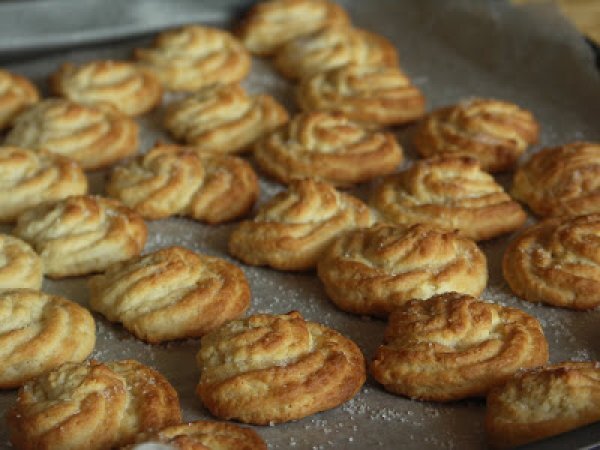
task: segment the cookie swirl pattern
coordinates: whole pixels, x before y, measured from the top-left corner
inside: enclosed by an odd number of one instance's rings
[[[90,104],[109,103],[126,115],[135,116],[148,112],[161,102],[162,90],[158,79],[150,72],[126,61],[109,61],[94,61],[78,66],[68,63],[63,64],[51,77],[51,86],[55,94],[83,104]]]
[[[374,377],[390,392],[423,400],[438,401],[449,401],[475,396],[485,396],[491,388],[502,383],[521,368],[532,368],[546,363],[548,358],[548,345],[538,321],[533,317],[519,310],[481,301],[471,296],[447,292],[424,301],[414,301],[393,312],[390,317],[383,344],[378,350],[370,368]]]
[[[539,126],[532,113],[508,102],[490,99],[474,99],[434,111],[419,125],[414,137],[414,144],[423,158],[445,153],[450,153],[475,157],[480,162],[483,169],[492,172],[504,171],[512,168],[521,154],[531,145],[537,142],[539,133]]]
[[[0,289],[15,288],[23,288],[40,289],[43,281],[43,271],[42,260],[26,242],[8,235],[0,234]]]
[[[423,116],[425,105],[425,100],[421,92],[399,68],[393,67],[362,65],[350,65],[325,72],[321,72],[309,77],[302,79],[296,91],[296,100],[304,111],[332,111],[341,112],[351,119],[365,124],[388,125],[397,125],[413,121]]]
[[[25,78],[7,71],[0,69],[0,130],[9,126],[13,118],[22,110],[28,106],[35,103],[39,100],[39,93],[36,87],[30,81]]]
[[[234,321],[203,337],[197,359],[202,372],[197,393],[212,414],[218,417],[256,424],[278,423],[298,419],[317,412],[333,408],[353,397],[365,381],[364,359],[358,347],[350,340],[335,331],[317,323],[305,321],[299,313],[293,312],[286,315],[256,315],[241,321]]]
[[[43,448],[101,450],[118,447],[132,442],[139,432],[157,429],[180,423],[181,417],[177,393],[164,377],[152,369],[132,360],[124,360],[104,364],[95,361],[79,364],[68,363],[26,384],[19,392],[16,405],[9,411],[8,422],[12,444],[21,450],[31,450]]]
[[[111,266],[104,274],[92,278],[89,283],[91,292],[90,303],[92,309],[101,313],[113,322],[120,322],[138,338],[153,343],[169,340],[200,336],[241,315],[249,307],[250,289],[243,273],[239,268],[221,259],[200,255],[180,247],[169,247],[150,254]]]
[[[385,180],[375,191],[371,201],[372,205],[393,223],[406,226],[418,223],[430,223],[449,230],[457,229],[460,235],[476,240],[488,239],[517,229],[526,221],[526,214],[517,202],[513,201],[492,176],[481,170],[478,162],[472,158],[446,155],[440,157],[419,161],[408,169]]]
[[[16,147],[0,147],[0,222],[7,222],[14,221],[16,217],[27,209],[44,202],[62,199],[72,195],[78,195],[87,193],[88,184],[84,173],[79,164],[67,158],[42,150],[35,151]]]
[[[508,245],[503,258],[503,270],[505,279],[514,293],[523,299],[533,302],[540,302],[556,306],[579,310],[590,309],[600,305],[600,299],[598,295],[600,291],[600,213],[591,215],[568,218],[563,217],[547,219],[529,228]]]
[[[391,173],[402,162],[402,150],[394,137],[391,133],[368,130],[339,113],[313,112],[301,114],[293,118],[289,124],[258,141],[254,146],[254,157],[261,168],[268,174],[283,183],[288,183],[292,180],[310,177],[336,185],[346,186],[368,180],[374,177]]]
[[[135,122],[108,104],[93,106],[86,106],[66,100],[51,99],[42,101],[20,114],[15,120],[14,127],[7,136],[5,145],[37,150],[42,149],[68,157],[78,162],[84,169],[99,169],[137,152],[139,128]]]
[[[487,268],[485,255],[472,241],[458,236],[453,232],[441,231],[429,225],[421,224],[406,229],[380,225],[367,229],[360,229],[342,235],[323,254],[318,265],[318,274],[329,297],[340,309],[357,314],[385,316],[412,299],[426,299],[436,294],[453,291],[474,295],[481,295],[487,283]]]
[[[250,144],[263,135],[288,121],[288,115],[285,109],[274,100],[271,96],[263,94],[251,97],[238,83],[228,86],[208,88],[170,106],[165,115],[164,125],[177,140],[183,141],[205,151],[217,153],[235,153],[249,150]]]
[[[283,270],[305,270],[315,267],[319,257],[336,236],[345,231],[355,228],[371,226],[375,221],[375,217],[368,207],[359,200],[347,194],[337,191],[330,185],[310,179],[294,181],[289,185],[288,190],[277,195],[261,208],[254,220],[242,222],[232,233],[229,240],[229,253],[248,264],[255,265],[266,265]]]
[[[66,362],[82,362],[92,351],[95,344],[95,323],[88,310],[61,297],[49,295],[36,290],[26,289],[11,289],[0,292],[0,354],[2,361],[0,368],[0,388],[16,388],[28,380],[47,372]]]
[[[42,258],[46,275],[56,278],[86,274],[103,270],[113,263],[127,259],[140,253],[145,245],[147,234],[147,229],[142,217],[117,201],[94,196],[73,196],[55,203],[46,203],[29,210],[19,216],[14,234],[31,244],[36,251]]]
[[[135,49],[134,56],[140,65],[152,71],[160,80],[166,89],[176,91],[187,91],[192,92],[211,85],[235,83],[244,79],[250,70],[251,62],[250,56],[242,44],[228,32],[214,28],[190,25],[160,33],[155,40],[152,48]]]

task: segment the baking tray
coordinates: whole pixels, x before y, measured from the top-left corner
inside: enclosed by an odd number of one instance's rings
[[[483,96],[511,100],[534,112],[542,126],[540,143],[532,150],[577,140],[600,140],[600,81],[589,47],[553,6],[545,3],[516,8],[502,1],[458,0],[447,2],[424,0],[411,2],[374,0],[341,3],[348,9],[355,24],[387,36],[398,48],[402,67],[426,95],[428,109],[455,102],[466,97]],[[315,449],[342,448],[422,449],[427,448],[477,449],[486,447],[483,426],[485,403],[480,399],[443,404],[413,401],[387,393],[370,378],[355,398],[340,407],[288,424],[255,428],[272,448]],[[327,324],[356,341],[369,361],[383,338],[384,321],[351,315],[337,310],[327,298],[315,273],[284,273],[265,268],[242,266],[251,284],[253,299],[249,313],[300,311],[306,318]],[[530,304],[512,296],[501,275],[501,256],[511,236],[480,244],[488,257],[490,280],[483,297],[507,305],[518,307],[539,318],[550,345],[550,361],[575,360],[600,360],[600,311],[577,312]],[[186,420],[211,418],[193,392],[200,374],[194,360],[200,341],[196,339],[151,346],[134,339],[128,332],[96,315],[98,341],[92,357],[102,361],[132,357],[161,371],[177,389]],[[235,224],[208,226],[181,217],[149,222],[149,239],[144,252],[171,245],[181,245],[196,251],[228,259],[227,239]],[[47,76],[62,62],[129,57],[132,47],[149,44],[150,36],[98,46],[48,52],[41,56],[3,64],[4,68],[26,75],[45,90]],[[271,70],[267,62],[256,59],[246,86],[251,92],[269,91],[294,111],[290,85]],[[245,1],[197,1],[202,24],[227,26]],[[44,282],[44,290],[87,305],[86,277]],[[579,448],[600,437],[599,426],[592,426],[563,437],[538,444],[537,448]],[[143,126],[142,152],[150,148],[156,139],[169,139],[160,129],[161,109],[138,120]],[[408,162],[415,158],[410,142],[411,127],[394,129],[405,150]],[[261,177],[261,203],[279,191],[282,187]],[[102,194],[106,171],[90,173],[92,192]],[[0,393],[0,412],[5,413],[16,398],[15,390]],[[0,423],[0,447],[9,447],[6,424]],[[367,184],[351,192],[365,199],[371,187]],[[510,184],[510,174],[496,177],[506,187]]]

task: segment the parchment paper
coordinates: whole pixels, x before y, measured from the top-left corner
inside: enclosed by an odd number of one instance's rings
[[[341,3],[347,6],[356,25],[381,33],[391,39],[398,48],[402,67],[425,93],[429,109],[474,96],[494,97],[515,102],[533,112],[542,125],[540,143],[533,150],[577,140],[600,140],[600,77],[594,66],[591,52],[577,32],[549,4],[539,4],[526,8],[514,8],[502,1],[447,1],[425,0],[408,2],[371,0]],[[413,401],[387,393],[370,378],[355,398],[339,408],[284,425],[256,428],[272,448],[316,449],[341,448],[423,449],[428,448],[475,449],[485,447],[483,430],[484,400],[473,400],[442,404]],[[250,313],[263,312],[283,313],[295,309],[310,319],[325,323],[355,340],[369,361],[382,339],[385,323],[379,320],[358,317],[337,310],[327,298],[315,273],[282,273],[270,269],[242,266],[251,284],[253,297]],[[539,318],[550,344],[551,361],[600,359],[600,311],[575,312],[531,304],[514,298],[503,280],[500,267],[502,253],[511,237],[507,236],[481,244],[488,258],[490,278],[484,298],[523,309]],[[97,346],[92,356],[100,360],[135,358],[158,369],[171,381],[179,393],[186,420],[211,418],[193,393],[199,374],[194,358],[199,346],[198,339],[153,346],[139,342],[123,329],[96,315],[98,333]],[[228,235],[235,225],[207,226],[181,217],[149,223],[150,234],[145,253],[174,244],[229,259],[226,251]],[[63,61],[83,61],[108,58],[128,58],[131,48],[149,43],[149,37],[130,41],[55,53],[4,65],[7,69],[32,77],[39,86],[45,88],[46,77]],[[255,59],[252,74],[244,84],[253,92],[269,91],[293,110],[290,85],[271,70],[267,62]],[[57,282],[45,280],[44,290],[63,295],[86,306],[88,297],[85,276]],[[160,131],[161,110],[139,120],[143,127],[142,151],[146,151],[157,138],[169,138]],[[395,129],[410,162],[415,157],[409,139],[412,127]],[[263,178],[261,182],[261,203],[282,187]],[[90,173],[93,193],[103,193],[105,172]],[[5,413],[14,401],[16,391],[0,392],[0,412]],[[6,425],[0,421],[0,447],[9,447]],[[215,2],[197,2],[213,12],[206,17],[214,21]],[[366,185],[352,192],[366,199],[370,187]],[[510,185],[510,175],[497,177],[506,186]]]

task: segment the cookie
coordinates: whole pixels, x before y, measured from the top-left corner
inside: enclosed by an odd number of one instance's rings
[[[370,203],[388,220],[397,225],[408,226],[418,223],[429,223],[450,230],[457,230],[460,235],[476,240],[489,239],[515,230],[522,226],[527,217],[521,206],[510,197],[491,175],[481,170],[478,162],[474,158],[444,155],[439,157],[416,162],[408,169],[387,179],[376,188]]]
[[[39,100],[39,93],[36,87],[27,79],[19,75],[0,69],[0,130],[9,126],[13,118],[22,110],[28,106],[35,103]]]
[[[103,450],[118,447],[133,442],[138,433],[162,428],[180,423],[181,413],[176,391],[163,376],[156,371],[132,359],[105,363],[94,361],[76,364],[68,363],[27,383],[19,392],[16,403],[9,412],[7,418],[11,442],[19,450],[56,449],[89,450]]]
[[[76,161],[85,169],[96,169],[108,166],[119,160],[137,152],[139,128],[135,122],[108,104],[97,106],[86,106],[66,100],[50,99],[38,103],[17,116],[14,122],[14,127],[7,136],[5,145],[37,150],[42,149],[71,158]]]
[[[249,265],[267,265],[280,270],[307,270],[315,267],[324,250],[341,233],[355,228],[371,226],[375,221],[375,216],[363,202],[347,194],[337,191],[330,185],[310,179],[292,181],[287,190],[278,194],[262,206],[254,219],[242,222],[231,234],[229,240],[229,253]]]
[[[402,161],[402,150],[392,133],[369,130],[339,113],[319,112],[308,112],[296,116],[285,126],[264,137],[254,145],[254,156],[257,163],[266,173],[282,183],[288,183],[292,180],[310,177],[339,186],[347,186],[393,172]]]
[[[0,293],[0,343],[2,350],[2,363],[0,367],[0,388],[15,388],[29,380],[53,369],[66,362],[82,362],[92,351],[95,344],[95,323],[88,310],[64,298],[47,294],[33,289],[3,289]]]
[[[255,315],[243,320],[232,321],[202,338],[197,360],[202,373],[196,392],[211,413],[220,418],[261,425],[285,422],[302,418],[315,413],[337,407],[354,396],[365,381],[364,358],[358,347],[350,340],[337,332],[318,323],[307,321],[296,311],[285,315]]]
[[[109,267],[104,274],[93,277],[89,282],[91,308],[107,317],[111,322],[120,322],[138,338],[151,343],[201,336],[225,323],[242,315],[249,306],[250,298],[250,289],[243,272],[238,267],[221,259],[197,254],[182,247],[169,247]]]
[[[511,192],[514,197],[528,205],[534,213],[540,216],[582,215],[600,212],[600,143],[584,142],[576,142],[553,148],[547,148],[535,154],[516,171]]]
[[[320,72],[301,80],[296,90],[296,96],[297,102],[304,111],[330,111],[344,113],[348,118],[365,124],[378,125],[401,125],[418,119],[423,115],[425,107],[425,99],[420,90],[412,84],[408,77],[398,67],[392,67],[365,65],[349,65],[326,72]]]
[[[531,302],[540,302],[555,306],[578,310],[592,309],[600,305],[600,245],[598,238],[600,231],[600,213],[572,218],[549,218],[529,228],[510,243],[504,254],[503,261],[503,269],[504,277],[512,290],[518,297]]]
[[[512,103],[493,99],[472,99],[461,102],[456,105],[438,109],[426,117],[418,127],[414,136],[414,145],[423,157],[429,157],[440,154],[449,153],[477,158],[484,170],[492,172],[506,171],[514,167],[518,158],[531,145],[537,143],[539,132],[539,126],[532,113]]]
[[[43,278],[43,271],[42,260],[26,242],[12,236],[0,234],[0,290],[14,288],[22,288],[41,289]]]
[[[251,96],[238,84],[219,86],[205,89],[171,105],[165,113],[164,126],[176,140],[190,144],[202,150],[215,153],[239,153],[250,149],[250,145],[258,138],[288,121],[288,115],[285,109],[270,96],[265,94]]]
[[[0,222],[12,222],[24,211],[43,202],[59,200],[72,195],[86,194],[88,186],[87,179],[79,164],[68,158],[42,150],[32,150],[16,147],[0,147]]]
[[[346,25],[350,23],[350,19],[342,7],[333,2],[326,0],[273,0],[256,3],[248,12],[237,29],[237,35],[248,50],[254,54],[263,56],[272,54],[282,45],[294,39],[311,33],[330,25]]]
[[[42,258],[45,274],[50,277],[57,278],[87,274],[104,270],[113,263],[128,259],[139,254],[145,245],[148,230],[141,216],[117,201],[95,196],[73,196],[64,200],[42,204],[23,213],[18,219],[14,234],[29,243]]]
[[[478,296],[484,291],[488,279],[486,257],[473,241],[457,236],[455,232],[445,232],[424,223],[406,229],[384,225],[351,231],[339,237],[322,255],[318,264],[318,274],[330,299],[342,310],[363,315],[386,316],[396,308],[403,305],[412,299],[426,299],[437,294],[454,291]]]
[[[216,155],[198,151],[191,147],[180,147],[175,145],[159,144],[148,152],[126,165],[115,168],[106,187],[107,193],[148,219],[158,219],[176,215],[187,216],[210,223],[219,223],[234,219],[248,212],[252,207],[258,195],[258,185],[257,178],[251,166],[245,161],[237,157]]]
[[[235,83],[245,78],[249,72],[251,64],[250,55],[241,43],[227,31],[214,28],[195,25],[188,25],[180,28],[170,30],[160,33],[156,38],[151,48],[142,48],[134,50],[134,57],[142,67],[146,68],[153,72],[167,90],[192,92],[211,85]]]
[[[533,317],[520,310],[482,301],[470,296],[456,293],[444,293],[423,301],[415,300],[394,311],[390,316],[383,343],[379,348],[370,367],[371,372],[376,380],[392,393],[427,401],[450,401],[477,396],[484,396],[494,387],[502,383],[519,369],[535,367],[546,363],[548,359],[548,345],[538,321]]]
[[[485,424],[489,442],[493,448],[511,448],[556,435],[581,427],[600,420],[600,362],[564,362],[563,363],[518,373],[505,384],[494,389],[488,394]]]
[[[280,47],[275,56],[274,61],[275,67],[285,76],[292,79],[298,79],[311,76],[320,72],[324,72],[350,64],[394,67],[398,66],[398,57],[394,46],[384,37],[374,33],[345,25],[334,25],[295,39]]]
[[[151,442],[163,443],[172,447],[177,450],[267,450],[267,445],[259,435],[252,429],[238,426],[231,423],[207,421],[196,421],[177,425],[169,426],[157,432],[147,433],[136,440],[140,443]],[[133,446],[123,450],[134,450]]]
[[[105,60],[89,62],[79,66],[68,63],[63,64],[51,77],[50,82],[53,92],[72,101],[87,104],[109,103],[123,113],[129,116],[136,116],[150,111],[160,103],[162,98],[162,89],[158,79],[149,71],[139,67],[130,62]]]

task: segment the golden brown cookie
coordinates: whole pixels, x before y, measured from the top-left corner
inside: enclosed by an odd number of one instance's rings
[[[162,89],[158,79],[148,70],[141,68],[130,62],[106,60],[107,61],[92,61],[79,66],[68,63],[63,64],[51,77],[50,81],[53,92],[72,101],[90,105],[109,103],[128,116],[136,116],[147,112],[160,104],[162,97]]]
[[[426,299],[436,294],[454,291],[477,296],[484,291],[488,279],[486,257],[473,241],[457,236],[455,232],[445,232],[424,223],[405,229],[384,225],[377,225],[371,228],[355,230],[342,235],[324,252],[318,264],[318,275],[324,284],[327,294],[340,309],[357,314],[385,316],[412,299]]]
[[[547,219],[529,228],[510,243],[504,255],[503,262],[504,277],[514,293],[521,298],[531,302],[540,302],[561,307],[579,310],[590,309],[600,305],[600,213],[572,218],[561,217]]]
[[[8,135],[5,144],[36,150],[43,149],[68,157],[78,162],[84,169],[95,169],[107,166],[136,152],[138,145],[138,125],[132,120],[107,104],[99,106],[86,106],[66,100],[58,99],[50,99],[41,102],[28,109],[16,117],[14,127]]]
[[[345,25],[350,23],[350,19],[342,7],[333,2],[326,0],[272,0],[260,2],[254,5],[246,15],[238,28],[237,33],[246,48],[256,55],[270,55],[279,47],[291,40],[314,32],[326,26],[333,25]]]
[[[402,161],[402,151],[393,134],[367,129],[340,113],[318,112],[308,112],[296,116],[285,126],[260,139],[254,146],[254,156],[257,163],[266,173],[282,183],[288,183],[292,180],[310,177],[336,185],[345,186],[369,180],[377,176],[392,173]]]
[[[274,63],[276,67],[284,76],[294,79],[311,76],[320,72],[324,72],[350,64],[394,67],[398,66],[398,57],[394,46],[383,36],[361,29],[351,27],[347,25],[336,25],[326,27],[313,33],[295,39],[280,47],[275,56]]]
[[[197,421],[170,426],[159,431],[145,434],[137,439],[138,443],[151,442],[160,442],[171,446],[178,450],[267,450],[267,445],[259,435],[252,429],[238,426],[232,423],[207,421]],[[133,450],[128,447],[127,450]]]
[[[416,162],[408,169],[396,175],[391,176],[376,188],[370,204],[392,223],[407,226],[417,223],[429,223],[450,230],[457,230],[460,235],[476,240],[489,239],[514,230],[522,226],[526,219],[526,214],[518,203],[514,201],[494,179],[491,175],[481,170],[478,162],[474,158],[445,155],[439,157]]]
[[[39,100],[39,93],[36,87],[27,79],[19,75],[11,73],[5,70],[0,69],[0,130],[10,125],[13,118],[23,109]]]
[[[93,277],[89,282],[91,294],[90,306],[113,322],[120,322],[138,338],[153,343],[176,339],[201,336],[225,323],[242,315],[249,306],[250,298],[250,288],[241,269],[221,259],[198,254],[181,247],[168,247],[147,255],[141,256],[110,266],[104,274]]]
[[[251,144],[258,138],[288,121],[288,115],[285,109],[270,96],[265,94],[251,96],[238,84],[219,86],[208,88],[171,105],[165,114],[164,125],[174,138],[192,145],[202,150],[217,153],[236,153],[249,150]]]
[[[191,147],[180,147],[175,145],[159,144],[148,152],[126,165],[115,168],[106,187],[107,193],[116,198],[146,218],[151,219],[158,219],[176,215],[183,215],[211,223],[219,223],[234,219],[248,212],[252,207],[258,195],[258,184],[256,175],[250,165],[240,158],[210,154]]]
[[[28,380],[47,372],[66,362],[82,362],[92,351],[95,344],[95,323],[88,310],[64,298],[47,294],[33,289],[2,289],[0,293],[0,345],[2,357],[0,368],[0,388],[13,388],[21,385]]]
[[[405,74],[398,67],[391,67],[353,64],[329,71],[317,73],[309,77],[302,79],[296,91],[297,102],[304,111],[314,111],[319,110],[341,112],[351,119],[365,124],[388,125],[398,125],[413,121],[423,116],[425,105],[425,100],[420,90],[414,86]]]
[[[45,150],[32,150],[16,147],[0,147],[0,222],[10,222],[27,209],[44,202],[62,199],[72,195],[78,195],[87,193],[88,183],[82,168],[73,160],[49,152]]]
[[[203,337],[197,359],[201,372],[201,378],[197,388],[197,393],[212,414],[221,418],[262,425],[270,423],[279,423],[299,419],[315,413],[337,407],[354,396],[365,381],[364,357],[354,342],[335,331],[315,322],[306,321],[297,311],[284,315],[256,315],[243,320],[233,321]]]
[[[600,420],[600,362],[564,362],[563,363],[518,373],[505,384],[492,390],[487,397],[486,428],[489,442],[493,448],[511,448],[556,435],[581,427]]]
[[[291,181],[287,191],[278,194],[261,207],[256,217],[252,220],[242,222],[232,233],[229,240],[229,253],[247,264],[256,265],[267,265],[280,270],[305,270],[314,268],[324,250],[342,232],[356,228],[371,226],[375,221],[374,215],[366,205],[356,198],[336,190],[330,185],[310,179]]]
[[[138,433],[181,423],[181,413],[176,391],[160,373],[132,359],[107,363],[93,361],[78,364],[68,363],[26,384],[20,389],[16,403],[7,416],[11,442],[19,450],[61,449],[80,450],[104,450],[121,446],[132,442]]]
[[[22,288],[41,289],[43,278],[43,271],[42,260],[26,242],[12,236],[0,234],[0,290],[14,288]]]
[[[513,186],[511,192],[513,196],[527,204],[539,216],[582,215],[600,212],[600,143],[584,142],[576,142],[553,148],[547,148],[535,154],[523,165],[515,173]]]
[[[479,160],[483,169],[492,172],[504,171],[512,169],[520,155],[531,145],[538,141],[539,126],[532,113],[508,102],[490,99],[473,99],[461,102],[456,105],[439,109],[427,116],[418,127],[414,137],[414,143],[421,156],[428,157],[445,153],[450,153],[465,156],[471,156]]]
[[[134,56],[140,65],[152,71],[160,80],[165,89],[176,91],[195,91],[211,85],[235,83],[245,78],[250,70],[251,62],[250,55],[241,43],[227,31],[214,28],[195,25],[188,25],[180,28],[169,30],[159,34],[155,39],[153,47],[149,48],[135,49]]]
[[[426,300],[415,300],[394,311],[390,316],[383,344],[378,350],[370,367],[372,375],[390,392],[422,400],[437,401],[450,401],[476,396],[485,396],[491,388],[503,382],[521,368],[530,368],[545,364],[548,359],[548,345],[539,322],[533,317],[520,310],[481,301],[471,296],[455,293],[445,293]]]
[[[32,245],[43,261],[45,275],[54,278],[87,274],[104,270],[113,263],[125,260],[137,255],[143,250],[147,236],[147,229],[142,217],[119,202],[115,200],[94,196],[73,196],[64,200],[42,204],[23,213],[18,219],[14,234]]]

